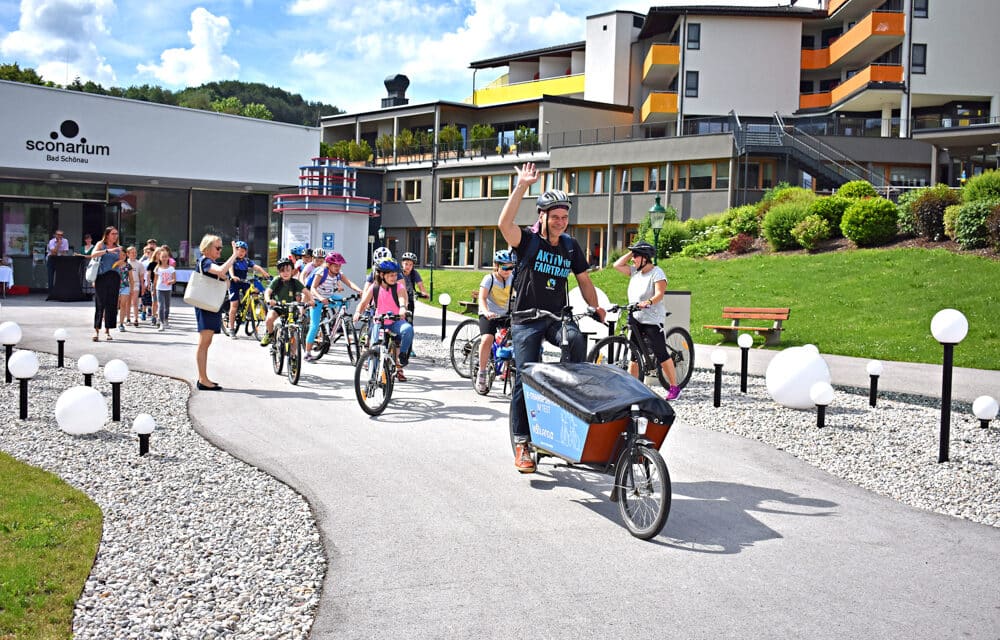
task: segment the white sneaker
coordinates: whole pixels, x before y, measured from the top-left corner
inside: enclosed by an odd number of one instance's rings
[[[118,329],[119,332],[125,332],[125,328],[123,324],[119,324]]]
[[[487,383],[487,372],[484,370],[478,372],[476,382],[476,388],[479,393],[484,394],[488,392]]]
[[[158,332],[164,332],[165,330],[164,325],[162,324],[160,324],[157,329]]]

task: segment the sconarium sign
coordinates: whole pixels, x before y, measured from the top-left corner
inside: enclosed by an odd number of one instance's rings
[[[77,142],[76,138],[80,135],[80,126],[73,120],[64,120],[60,125],[58,131],[51,131],[48,135],[49,140],[35,139],[29,139],[25,141],[25,150],[44,154],[45,162],[65,164],[88,164],[93,156],[109,157],[111,153],[110,146],[89,143],[85,137],[80,137]]]

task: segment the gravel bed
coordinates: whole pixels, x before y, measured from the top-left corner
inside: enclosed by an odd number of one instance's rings
[[[108,398],[109,420],[104,430],[92,435],[73,436],[60,431],[54,417],[54,405],[61,391],[83,382],[75,367],[57,368],[55,356],[38,353],[42,368],[30,385],[28,421],[18,421],[18,383],[2,385],[0,411],[9,418],[0,428],[0,449],[28,463],[55,473],[96,502],[104,514],[102,538],[95,564],[77,602],[73,626],[74,638],[247,638],[306,638],[311,628],[327,563],[316,524],[307,502],[285,484],[215,448],[193,430],[187,414],[189,387],[180,381],[132,372],[121,388],[122,422],[110,421],[111,388],[98,372],[93,385]],[[152,414],[157,423],[147,456],[138,457],[138,437],[131,433],[131,419],[141,411]]]

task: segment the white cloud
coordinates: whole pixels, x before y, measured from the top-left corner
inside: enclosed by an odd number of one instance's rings
[[[327,65],[328,57],[327,53],[323,52],[307,51],[298,51],[292,60],[293,66],[311,69],[319,69],[323,68]]]
[[[240,66],[238,61],[222,52],[231,34],[230,21],[224,16],[216,16],[199,6],[191,12],[191,30],[187,33],[192,46],[188,48],[174,48],[163,51],[160,56],[161,64],[137,65],[137,70],[142,74],[150,74],[170,86],[195,86],[214,80],[234,78],[238,75]]]
[[[288,9],[288,14],[298,16],[319,15],[336,9],[338,3],[333,0],[295,0]]]

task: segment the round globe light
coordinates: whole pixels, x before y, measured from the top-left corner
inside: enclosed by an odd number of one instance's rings
[[[817,347],[813,344],[806,344],[802,346],[802,349],[817,355],[820,353],[818,347]]]
[[[55,340],[60,341],[66,341],[69,336],[68,332],[64,328],[59,328],[54,331],[53,336]]]
[[[934,338],[939,342],[943,344],[958,344],[966,337],[968,330],[968,322],[965,316],[960,311],[953,309],[943,309],[935,314],[931,322],[931,332]]]
[[[741,333],[738,338],[737,343],[739,347],[745,349],[750,348],[753,344],[753,339],[751,335],[746,333]]]
[[[834,391],[831,385],[827,382],[820,381],[812,385],[809,392],[810,398],[815,405],[822,406],[827,406],[833,401]]]
[[[727,354],[725,350],[721,349],[714,349],[711,354],[711,360],[714,365],[725,365],[727,358]]]
[[[132,431],[138,434],[148,435],[148,434],[152,433],[156,426],[156,423],[153,417],[149,414],[141,413],[134,418],[132,425]]]
[[[872,360],[867,363],[866,368],[868,375],[873,376],[881,376],[883,372],[883,365],[880,361],[876,360]]]
[[[452,301],[451,296],[447,293],[442,293],[439,297],[439,302],[442,306],[446,306],[450,305]]]
[[[85,354],[78,359],[77,366],[78,370],[83,374],[90,375],[96,373],[99,367],[98,359],[93,354]]]
[[[812,386],[818,382],[830,383],[831,377],[827,363],[819,354],[803,347],[792,347],[784,350],[775,356],[768,366],[765,375],[765,381],[768,392],[774,400],[785,407],[797,409],[811,409],[815,404],[810,397],[809,392]]]
[[[992,420],[996,418],[1000,409],[997,400],[989,396],[980,396],[974,400],[972,408],[974,413],[979,420]]]
[[[58,397],[55,407],[55,418],[61,430],[74,435],[90,434],[101,430],[106,422],[108,413],[105,398],[101,393],[92,387],[76,386],[66,390]]]
[[[22,331],[17,323],[11,321],[0,323],[0,343],[7,345],[13,345],[18,343],[22,337]]]
[[[119,359],[113,359],[106,364],[104,368],[104,376],[107,381],[113,383],[120,383],[125,381],[129,373],[129,369],[126,363]]]
[[[14,353],[11,357],[7,364],[9,370],[12,376],[19,379],[30,379],[38,372],[39,366],[39,362],[37,356],[34,352],[21,350]]]

